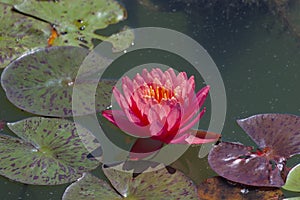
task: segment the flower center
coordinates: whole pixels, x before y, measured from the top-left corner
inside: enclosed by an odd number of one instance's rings
[[[163,100],[167,100],[172,98],[173,96],[174,98],[174,93],[170,90],[164,87],[159,85],[149,84],[147,88],[146,86],[143,90],[143,97],[145,98],[149,98],[156,99],[158,102],[159,103]]]

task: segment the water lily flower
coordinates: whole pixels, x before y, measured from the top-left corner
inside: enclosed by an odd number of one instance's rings
[[[177,76],[172,68],[164,72],[160,68],[156,68],[148,72],[145,68],[140,75],[139,72],[132,80],[126,76],[122,78],[122,85],[123,95],[115,86],[113,93],[116,100],[121,109],[119,110],[106,110],[101,113],[104,117],[127,133],[139,137],[133,147],[132,152],[147,152],[157,150],[164,144],[201,144],[210,142],[214,142],[218,139],[220,135],[211,133],[203,134],[199,137],[195,134],[198,132],[191,128],[198,122],[205,112],[205,108],[201,108],[208,94],[210,86],[203,87],[196,95],[194,76],[188,78],[186,72],[180,72]]]

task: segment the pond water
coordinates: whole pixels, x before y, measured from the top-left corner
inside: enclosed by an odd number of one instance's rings
[[[222,76],[226,90],[227,102],[227,112],[226,119],[222,133],[222,141],[237,141],[249,145],[254,144],[236,123],[236,119],[245,118],[258,113],[288,113],[300,115],[299,92],[300,78],[300,42],[290,30],[285,27],[279,16],[265,5],[242,6],[241,4],[217,3],[196,3],[192,1],[167,1],[163,3],[159,1],[143,0],[127,1],[123,0],[122,4],[126,7],[128,14],[128,19],[123,22],[98,31],[106,35],[125,25],[135,28],[148,26],[168,28],[182,32],[199,42],[208,52],[216,64]],[[165,52],[146,50],[124,56],[114,63],[108,76],[120,76],[133,66],[149,62],[163,63],[163,64],[187,71],[190,76],[193,72],[185,61]],[[64,190],[69,184],[57,186],[29,186],[10,181],[0,176],[0,196],[2,200],[23,199],[43,199],[52,200],[61,199]],[[206,157],[202,159],[197,158],[199,147],[191,147],[173,166],[181,169],[195,181],[199,183],[203,180],[216,174],[208,166]],[[16,108],[6,98],[4,92],[1,88],[0,93],[1,103],[0,118],[9,121],[16,121],[32,115]],[[209,123],[210,115],[210,107],[209,100],[206,105],[208,111],[201,121],[200,128],[205,129]],[[202,83],[202,78],[196,74],[196,82]],[[300,158],[293,158],[289,163],[299,162]],[[202,84],[197,84],[199,89]]]

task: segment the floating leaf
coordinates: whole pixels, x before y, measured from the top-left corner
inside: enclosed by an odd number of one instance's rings
[[[124,197],[135,199],[147,199],[152,200],[166,199],[167,196],[169,200],[170,199],[197,199],[196,187],[192,181],[182,173],[174,169],[166,168],[161,165],[158,165],[154,168],[150,168],[139,174],[134,175],[132,171],[126,170],[127,167],[122,164],[115,166],[110,167],[106,166],[103,167],[103,171],[115,189]],[[131,165],[138,168],[142,168],[145,166],[143,162],[135,162]],[[148,165],[153,166],[153,162]]]
[[[285,185],[282,187],[287,190],[296,192],[300,192],[300,164],[298,164],[289,171]]]
[[[112,87],[116,81],[102,79],[98,82],[97,78],[90,76],[96,76],[99,69],[104,61],[96,57],[89,56],[88,61],[84,62],[88,66],[88,70],[81,72],[77,86],[78,98],[82,98],[81,104],[72,110],[72,98],[74,85],[76,76],[83,61],[90,52],[83,48],[66,46],[68,47],[52,47],[38,50],[20,58],[11,63],[3,72],[1,78],[1,82],[8,98],[13,104],[22,109],[32,113],[48,116],[57,116],[64,117],[78,114],[88,114],[93,112],[92,108],[96,108],[96,112],[105,109],[110,103]],[[95,96],[91,86],[98,85],[98,90]],[[88,101],[87,97],[95,97],[97,100],[92,102]]]
[[[34,49],[38,47],[47,47],[47,40],[50,34],[50,25],[44,22],[37,20],[33,18],[27,17],[19,13],[12,11],[12,7],[8,5],[0,3],[0,10],[1,14],[0,18],[1,22],[0,39],[0,68],[4,68],[13,60],[21,55],[26,52]]]
[[[99,143],[95,142],[95,137],[86,129],[79,125],[75,126],[73,122],[64,119],[48,118],[33,117],[13,123],[8,123],[8,127],[17,135],[22,139],[0,134],[0,174],[13,180],[24,183],[42,185],[53,185],[71,182],[81,177],[82,173],[94,169],[100,164],[96,159],[87,158],[89,152],[85,147],[82,141],[89,142],[89,150],[99,147]],[[79,138],[77,131],[81,133]]]
[[[182,173],[174,169],[168,168],[168,169],[156,163],[129,163],[125,162],[120,164],[108,166],[107,165],[103,166],[103,171],[112,184],[112,187],[105,182],[89,174],[86,174],[75,183],[68,187],[63,196],[63,200],[80,199],[108,199],[106,200],[115,199],[137,199],[158,200],[173,199],[198,199],[197,196],[196,187],[191,180]],[[138,174],[133,173],[132,167],[137,167],[136,171],[148,169],[142,173]]]
[[[129,27],[125,27],[121,32],[114,34],[109,37],[102,37],[101,39],[105,41],[111,42],[113,46],[112,51],[114,52],[118,52],[123,51],[133,44],[134,38],[134,33]]]
[[[85,173],[78,181],[70,185],[65,191],[62,199],[65,200],[72,200],[77,199],[92,200],[99,199],[104,200],[121,199],[120,195],[105,181],[98,178],[88,173]]]
[[[23,2],[23,0],[0,0],[0,3],[5,3],[11,5],[19,4]]]
[[[300,117],[294,115],[284,114],[260,114],[242,120],[238,120],[238,123],[254,141],[259,146],[256,150],[252,147],[248,147],[241,144],[235,143],[223,142],[213,148],[208,157],[210,165],[215,172],[229,180],[248,185],[276,187],[280,187],[284,184],[286,175],[288,171],[286,164],[286,160],[293,155],[300,153]]]
[[[61,46],[62,45],[75,45],[73,46],[83,45],[91,48],[93,46],[92,42],[92,38],[97,38],[102,39],[102,37],[94,33],[94,30],[106,28],[109,24],[113,24],[126,19],[127,15],[126,11],[116,0],[99,0],[95,1],[81,0],[48,1],[47,1],[24,0],[24,2],[14,7],[19,11],[31,15],[44,20],[54,25],[56,30],[58,31],[59,37],[53,41],[53,45]]]
[[[214,200],[227,199],[242,200],[265,199],[282,199],[283,195],[282,191],[279,189],[274,189],[259,187],[261,188],[251,187],[247,187],[237,184],[231,184],[227,181],[224,179],[220,177],[215,177],[207,179],[198,186],[198,190],[199,198],[202,200]]]

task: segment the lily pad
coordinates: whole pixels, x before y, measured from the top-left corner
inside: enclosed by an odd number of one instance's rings
[[[127,171],[125,170],[124,163],[121,164],[116,166],[109,167],[104,165],[103,170],[105,174],[110,181],[113,187],[124,197],[134,199],[147,199],[152,200],[166,199],[167,196],[169,200],[170,199],[198,199],[195,184],[187,177],[184,174],[177,170],[163,167],[162,164],[158,165],[154,168],[151,167],[138,175],[133,173],[133,170]],[[138,168],[145,166],[143,162],[135,162],[135,166]],[[152,166],[153,162],[148,165]]]
[[[242,200],[265,199],[282,199],[283,197],[283,193],[280,189],[276,188],[274,189],[270,188],[258,187],[246,187],[242,185],[238,184],[233,184],[220,177],[213,177],[207,179],[198,186],[198,190],[199,198],[202,200],[214,200],[227,199]]]
[[[285,185],[282,187],[287,190],[296,192],[300,192],[300,164],[297,165],[291,169],[287,177],[287,179]]]
[[[113,80],[103,79],[95,83],[96,79],[90,76],[96,76],[98,68],[101,68],[101,59],[90,56],[87,63],[90,71],[86,70],[80,74],[80,78],[81,82],[77,84],[78,91],[83,92],[77,97],[86,96],[95,97],[96,102],[85,102],[88,100],[82,97],[82,103],[72,110],[72,98],[74,85],[76,76],[83,61],[89,53],[87,49],[76,47],[64,46],[66,47],[52,47],[35,51],[19,58],[10,64],[3,72],[1,78],[1,83],[6,93],[8,99],[16,106],[31,113],[47,116],[54,116],[65,117],[75,115],[79,113],[82,115],[94,112],[91,108],[96,108],[96,111],[100,111],[106,108],[110,103],[112,88],[115,83]],[[94,85],[98,86],[97,93],[91,90]]]
[[[94,30],[106,28],[110,24],[114,24],[127,18],[126,10],[115,0],[96,0],[98,1],[81,0],[48,1],[47,1],[24,0],[23,3],[13,6],[19,11],[46,21],[53,24],[58,33],[58,37],[54,40],[53,45],[57,46],[66,45],[75,45],[73,46],[83,45],[89,47],[93,47],[92,39],[95,38],[103,39],[104,38],[94,33]]]
[[[0,18],[1,22],[0,39],[0,68],[6,67],[10,62],[26,52],[34,49],[38,47],[47,47],[47,40],[50,34],[51,28],[49,24],[23,15],[19,13],[12,11],[12,7],[6,4],[0,3],[0,10],[1,14]]]
[[[103,171],[112,184],[110,185],[97,178],[87,174],[77,182],[68,187],[63,197],[64,200],[70,200],[75,198],[80,199],[102,199],[106,200],[115,199],[137,199],[158,200],[173,199],[198,199],[197,194],[196,187],[193,182],[182,173],[173,169],[168,169],[159,165],[155,164],[156,168],[152,168],[138,175],[134,174],[132,170],[126,171],[125,163],[112,166],[103,165]],[[151,163],[150,166],[154,166]]]
[[[232,181],[248,185],[274,187],[280,187],[284,184],[288,169],[286,166],[286,160],[293,155],[300,153],[300,117],[294,115],[284,114],[260,114],[242,120],[238,120],[238,123],[253,140],[258,145],[258,149],[254,149],[253,147],[248,147],[238,143],[223,142],[213,148],[208,156],[209,163],[213,170],[223,177]]]
[[[93,158],[86,158],[89,153],[82,141],[90,141],[88,147],[90,151],[100,146],[91,132],[81,126],[77,125],[70,121],[62,119],[50,118],[33,117],[13,123],[8,123],[8,127],[21,139],[1,134],[0,137],[0,174],[12,180],[28,184],[45,185],[54,185],[66,183],[74,181],[80,177],[84,172],[89,171],[95,168],[99,165],[99,161]],[[77,131],[81,133],[79,138]]]
[[[112,188],[110,184],[103,180],[96,177],[89,173],[85,173],[78,181],[72,184],[66,189],[62,198],[64,200],[72,200],[76,199],[93,200],[97,199],[106,200],[112,200],[121,199],[119,194]]]
[[[23,2],[23,0],[0,0],[0,3],[5,3],[11,5],[19,4]]]

